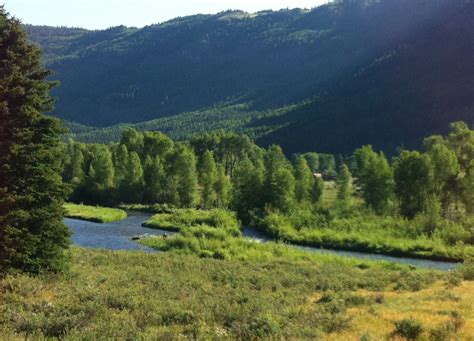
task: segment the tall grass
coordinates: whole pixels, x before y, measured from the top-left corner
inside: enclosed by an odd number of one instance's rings
[[[429,259],[453,261],[461,261],[474,256],[474,247],[459,240],[457,243],[450,243],[447,239],[440,238],[441,232],[449,236],[449,231],[453,231],[452,226],[447,226],[444,232],[440,231],[433,236],[428,236],[413,222],[397,217],[388,216],[384,217],[376,216],[368,212],[363,214],[346,217],[322,217],[312,212],[301,210],[287,216],[276,213],[270,213],[257,221],[257,227],[274,238],[285,242],[308,246],[313,246],[354,251],[367,252],[397,256],[406,256]]]
[[[203,225],[215,228],[225,229],[227,231],[231,231],[232,235],[237,236],[241,235],[239,223],[234,212],[218,209],[207,210],[185,209],[174,209],[167,213],[161,213],[155,215],[142,224],[146,227],[174,231],[178,231],[182,229]]]
[[[119,209],[93,206],[81,205],[68,203],[63,206],[66,210],[65,216],[70,218],[83,220],[95,222],[104,223],[112,222],[124,219],[127,217],[127,213],[123,210]]]

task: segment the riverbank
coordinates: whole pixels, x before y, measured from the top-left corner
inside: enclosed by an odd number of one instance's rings
[[[286,243],[303,246],[318,247],[328,249],[371,253],[399,257],[408,257],[440,261],[455,262],[460,262],[474,257],[474,246],[459,240],[454,243],[449,243],[449,237],[436,235],[429,237],[425,234],[418,231],[408,221],[392,217],[382,217],[371,215],[358,216],[346,218],[336,218],[329,222],[320,223],[321,227],[310,227],[314,225],[318,226],[318,222],[306,222],[304,215],[289,217],[277,214],[271,214],[259,221],[257,228],[270,238]]]
[[[13,275],[0,280],[0,335],[6,339],[57,337],[64,339],[134,339],[153,338],[164,339],[178,335],[196,339],[219,338],[235,339],[276,338],[321,338],[334,340],[385,339],[396,330],[395,322],[412,318],[422,324],[424,338],[444,332],[443,336],[464,339],[474,336],[473,282],[463,281],[460,274],[417,270],[374,262],[362,267],[360,262],[325,256],[297,260],[276,254],[266,260],[250,259],[246,261],[209,259],[171,253],[148,254],[136,252],[94,250],[73,248],[71,271],[66,274],[38,276]]]
[[[81,205],[69,203],[65,203],[64,207],[66,211],[65,217],[69,218],[82,220],[100,223],[108,223],[118,221],[127,218],[127,212],[121,209],[101,207],[95,206]]]

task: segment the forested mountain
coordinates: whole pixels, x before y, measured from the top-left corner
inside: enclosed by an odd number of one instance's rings
[[[47,66],[56,72],[54,77],[62,83],[53,93],[58,99],[54,114],[67,120],[96,127],[103,127],[125,122],[136,123],[153,120],[139,125],[139,129],[159,129],[179,138],[204,130],[223,128],[251,133],[262,146],[277,142],[288,152],[315,150],[346,153],[363,144],[370,143],[391,153],[398,146],[417,147],[425,135],[444,132],[450,121],[461,120],[474,125],[474,2],[467,0],[346,0],[334,2],[311,10],[295,10],[267,11],[254,14],[237,11],[180,18],[140,29],[117,27],[102,31],[91,31],[80,29],[26,26],[31,40],[43,46]],[[81,126],[81,136],[94,139],[120,136],[119,127],[93,132]]]

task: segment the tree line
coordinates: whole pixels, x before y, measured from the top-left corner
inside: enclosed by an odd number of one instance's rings
[[[329,166],[329,171],[334,171],[335,162],[333,157],[321,158],[332,160],[319,163],[319,154],[311,153],[297,156],[293,165],[285,156],[281,148],[276,145],[266,149],[257,146],[248,136],[221,131],[196,136],[186,143],[173,141],[161,132],[147,132],[141,133],[132,128],[125,130],[119,143],[106,145],[100,144],[85,144],[70,140],[64,145],[63,172],[63,179],[71,188],[71,200],[90,204],[113,205],[124,203],[166,204],[177,207],[224,208],[233,208],[244,218],[250,211],[268,206],[284,211],[289,209],[295,202],[311,201],[318,202],[323,188],[322,180],[315,178],[313,172]]]
[[[311,152],[287,157],[279,146],[273,145],[266,149],[258,146],[247,136],[229,132],[220,131],[200,134],[186,142],[176,142],[160,132],[139,132],[132,128],[125,130],[119,143],[111,144],[85,144],[70,140],[65,144],[63,180],[71,186],[71,200],[90,204],[113,205],[124,203],[166,204],[177,207],[222,208],[235,210],[243,221],[248,222],[253,213],[275,210],[285,213],[298,206],[321,207],[321,199],[324,189],[324,182],[315,172],[336,175],[337,207],[342,211],[352,208],[354,196],[360,196],[368,208],[381,215],[395,213],[411,219],[419,214],[428,212],[451,219],[463,214],[473,213],[474,171],[474,132],[462,121],[451,124],[451,132],[446,137],[432,136],[424,140],[425,152],[403,150],[390,161],[382,152],[376,152],[370,145],[359,148],[350,156],[337,161],[333,155]],[[336,173],[336,163],[340,164]]]

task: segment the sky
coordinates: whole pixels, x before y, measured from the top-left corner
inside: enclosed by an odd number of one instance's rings
[[[269,9],[277,10],[283,8],[312,8],[327,2],[327,0],[3,0],[6,10],[11,14],[26,24],[57,26],[80,27],[90,29],[102,29],[120,25],[140,27],[161,22],[178,17],[200,13],[211,14],[230,9],[237,9],[252,12]]]

